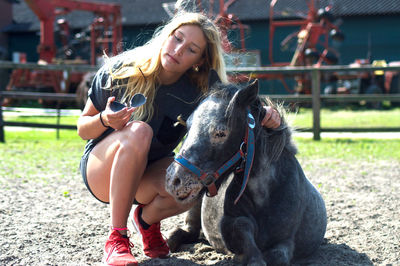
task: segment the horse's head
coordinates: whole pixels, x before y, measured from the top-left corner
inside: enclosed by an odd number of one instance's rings
[[[258,85],[257,81],[243,88],[237,86],[232,84],[222,84],[215,72],[211,72],[209,84],[213,84],[209,96],[204,99],[187,121],[188,133],[186,138],[182,145],[180,151],[175,158],[175,162],[171,164],[167,170],[166,183],[166,190],[175,197],[178,202],[184,203],[188,203],[196,199],[204,193],[207,189],[210,194],[214,194],[210,189],[216,190],[222,181],[224,174],[218,169],[225,168],[230,168],[234,165],[225,164],[232,159],[238,157],[236,162],[240,159],[243,154],[238,155],[245,137],[248,124],[248,111],[250,107],[258,98]]]

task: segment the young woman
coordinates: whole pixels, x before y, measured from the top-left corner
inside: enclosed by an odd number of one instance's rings
[[[131,245],[127,236],[127,221],[133,203],[138,204],[132,220],[142,237],[145,255],[152,258],[168,256],[169,249],[160,232],[160,220],[183,212],[192,207],[179,205],[165,190],[165,170],[173,160],[173,151],[187,131],[181,122],[187,119],[208,89],[208,76],[210,69],[215,69],[223,82],[227,82],[219,29],[205,16],[198,13],[182,13],[177,15],[167,24],[156,32],[152,39],[144,45],[112,58],[99,70],[94,78],[87,103],[78,121],[78,134],[88,142],[81,160],[80,168],[85,183],[89,191],[99,200],[110,204],[111,228],[104,252],[104,262],[108,265],[138,265],[130,250]],[[110,107],[112,101],[129,102],[133,95],[139,92],[148,98],[145,104],[137,108],[126,107],[119,111],[113,112]],[[266,107],[267,111],[263,122],[264,126],[272,128],[278,127],[280,123],[280,115],[274,109]]]

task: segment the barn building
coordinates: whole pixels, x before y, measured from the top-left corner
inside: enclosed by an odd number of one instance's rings
[[[394,61],[400,61],[400,0],[362,0],[358,1],[348,0],[315,0],[317,8],[329,7],[333,18],[332,23],[338,26],[345,36],[342,42],[330,41],[330,47],[336,51],[338,56],[337,64],[348,64],[353,62],[357,59],[361,59]],[[13,60],[13,55],[20,53],[26,53],[28,63],[38,61],[37,46],[39,42],[40,34],[39,20],[23,0],[0,0],[0,55],[2,60]],[[156,27],[169,18],[167,5],[172,1],[164,0],[97,0],[97,1],[117,3],[122,6],[123,38],[123,48],[127,49],[143,43],[149,38]],[[269,47],[270,0],[237,0],[228,8],[227,13],[234,14],[245,27],[245,49],[257,53],[259,59],[258,64],[262,66],[270,66]],[[308,8],[306,3],[312,1],[288,0],[278,0],[274,8],[274,19],[286,20],[296,18],[304,19],[307,15]],[[285,38],[296,31],[299,27],[282,27],[275,31],[273,48],[274,60],[285,62],[290,61],[293,56],[296,44],[296,37],[287,42],[285,51],[280,45]],[[93,20],[93,16],[90,12],[74,11],[65,16],[65,17],[73,31],[77,33],[85,29]],[[209,8],[209,0],[202,0],[204,7],[212,10],[214,14],[219,12],[219,1],[214,1],[215,7]],[[235,44],[239,45],[237,30],[232,30],[229,36]]]

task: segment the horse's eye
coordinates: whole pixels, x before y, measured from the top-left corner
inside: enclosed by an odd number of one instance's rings
[[[221,131],[217,131],[215,134],[215,137],[220,138],[222,138],[226,136],[225,132]]]
[[[209,129],[210,139],[211,143],[216,144],[221,144],[225,142],[229,135],[229,132],[226,126],[220,125],[216,126],[211,126]]]

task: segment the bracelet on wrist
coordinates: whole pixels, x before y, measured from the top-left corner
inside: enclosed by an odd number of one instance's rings
[[[105,128],[109,128],[109,126],[106,126],[102,118],[102,110],[99,115],[101,123]]]

